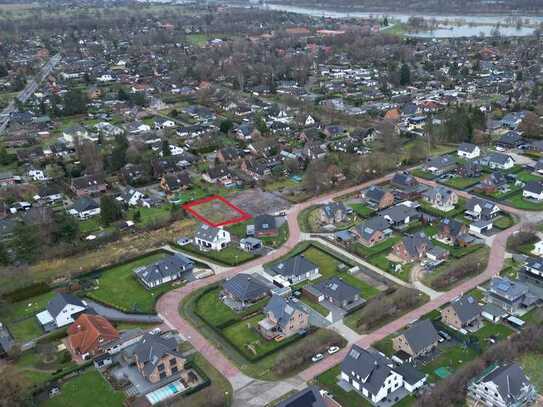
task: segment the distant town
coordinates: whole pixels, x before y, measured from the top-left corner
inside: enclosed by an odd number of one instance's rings
[[[504,18],[471,36],[449,21],[419,17],[400,19],[391,15],[326,17],[271,9],[264,4],[165,4],[122,1],[105,5],[98,2],[0,4],[0,406],[91,407],[153,406],[246,407],[538,406],[543,402],[543,41],[537,20]]]

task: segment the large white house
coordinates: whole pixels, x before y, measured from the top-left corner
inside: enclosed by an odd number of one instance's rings
[[[457,154],[458,156],[463,158],[472,159],[476,158],[480,156],[480,148],[476,145],[469,143],[463,143],[458,146]]]
[[[74,322],[78,315],[88,309],[87,303],[76,296],[66,293],[59,293],[48,302],[47,309],[37,314],[36,316],[41,325],[46,332],[68,325]]]
[[[539,201],[543,201],[543,182],[539,181],[529,181],[525,186],[523,190],[523,198],[531,199]]]
[[[231,239],[230,233],[222,228],[218,228],[205,224],[201,224],[198,229],[195,236],[195,243],[199,246],[201,250],[214,250],[219,251],[225,248],[230,243]]]
[[[393,362],[382,354],[376,351],[369,351],[354,345],[353,346],[341,364],[341,380],[347,383],[366,398],[374,404],[376,404],[388,397],[394,399],[393,393],[403,388],[411,392],[421,387],[426,382],[426,376],[412,367],[400,365],[400,367],[395,367]],[[404,374],[407,379],[407,384],[404,379]]]

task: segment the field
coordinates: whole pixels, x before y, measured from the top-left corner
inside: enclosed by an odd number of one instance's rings
[[[122,407],[125,399],[124,393],[119,391],[114,391],[111,387],[100,374],[99,372],[93,369],[90,369],[75,378],[71,379],[61,387],[61,394],[47,401],[42,405],[45,407],[73,407],[71,406],[86,407],[104,406],[113,407]]]
[[[214,262],[228,266],[235,266],[253,259],[257,256],[252,253],[240,249],[235,243],[231,243],[229,246],[219,251],[210,250],[208,251],[201,251],[196,245],[178,246],[176,247],[182,251],[185,251],[198,257],[210,260]]]
[[[128,311],[135,311],[145,313],[154,313],[154,305],[158,295],[170,289],[170,285],[166,284],[153,290],[146,290],[135,277],[133,272],[136,268],[150,264],[166,257],[166,254],[159,253],[125,264],[104,271],[102,275],[97,278],[97,289],[87,293],[87,297],[112,306],[121,310]]]
[[[543,210],[543,202],[537,202],[530,200],[526,200],[523,198],[522,191],[520,191],[514,195],[505,202],[513,207],[518,209],[534,211]]]
[[[468,178],[460,177],[455,177],[446,181],[442,182],[443,184],[452,188],[463,190],[475,185],[479,183],[481,179],[481,177]]]
[[[225,226],[243,222],[251,218],[249,214],[238,208],[222,197],[217,195],[188,203],[182,206],[188,212],[202,222],[214,227]]]
[[[538,393],[542,395],[543,389],[543,369],[541,368],[543,365],[543,355],[539,354],[526,354],[521,357],[519,362],[523,369],[525,374],[529,377],[531,382],[535,387]]]
[[[14,367],[30,385],[40,385],[51,379],[53,373],[57,372],[61,369],[68,369],[74,367],[75,365],[71,360],[71,356],[67,350],[60,352],[56,352],[49,354],[41,354],[35,349],[23,352],[17,360]],[[58,342],[53,345],[56,346],[61,342]]]

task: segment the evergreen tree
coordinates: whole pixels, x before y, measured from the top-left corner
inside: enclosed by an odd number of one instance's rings
[[[162,156],[165,157],[171,156],[171,151],[169,143],[167,139],[163,139],[165,140],[162,140]]]
[[[403,86],[409,85],[411,82],[411,74],[410,69],[408,65],[404,63],[401,67],[400,70],[400,85]]]
[[[59,212],[55,217],[55,230],[54,235],[55,241],[60,242],[73,243],[79,236],[80,231],[79,222],[72,216],[64,212]]]
[[[224,134],[228,134],[232,129],[233,128],[233,124],[231,120],[229,119],[224,119],[220,124],[220,132]]]
[[[7,249],[4,244],[0,242],[0,265],[7,266],[10,262],[10,258]]]
[[[11,245],[18,259],[30,263],[36,259],[39,252],[40,243],[38,226],[32,225],[27,225],[23,223],[18,223],[15,227],[13,235],[14,235]]]
[[[113,197],[109,195],[102,195],[100,202],[100,211],[101,221],[104,226],[108,226],[112,223],[122,218],[122,212],[120,207]]]

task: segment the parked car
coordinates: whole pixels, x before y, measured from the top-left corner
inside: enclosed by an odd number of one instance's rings
[[[186,246],[192,243],[192,239],[187,237],[182,237],[177,240],[177,244],[180,246]]]
[[[335,346],[330,346],[328,349],[328,354],[332,355],[333,354],[337,353],[340,349],[339,347]]]
[[[320,360],[324,359],[324,355],[319,353],[314,356],[313,355],[312,362],[314,362],[315,363],[320,361]]]
[[[450,340],[451,338],[451,336],[447,333],[441,330],[438,333],[442,338],[446,340]]]

